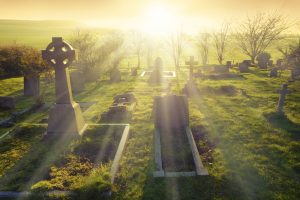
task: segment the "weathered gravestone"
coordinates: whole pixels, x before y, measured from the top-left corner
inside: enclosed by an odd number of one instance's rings
[[[300,78],[300,66],[299,68],[295,68],[291,69],[291,78],[294,80]]]
[[[31,76],[27,75],[28,76],[24,76],[24,95],[27,96],[39,96],[40,88],[40,77],[39,75],[35,75]]]
[[[71,45],[66,42],[60,37],[53,37],[51,43],[47,46],[46,50],[42,50],[42,56],[49,64],[55,68],[55,78],[56,100],[54,107],[50,110],[48,122],[47,135],[56,135],[67,134],[82,135],[86,127],[79,104],[73,101],[72,93],[68,68],[67,68],[72,62],[75,58],[75,52]]]
[[[5,109],[14,109],[15,107],[15,102],[13,97],[10,97],[0,96],[0,108]]]
[[[276,68],[272,68],[270,72],[270,77],[277,77],[278,75],[278,69]]]
[[[247,64],[247,67],[250,67],[252,65],[252,61],[250,60],[243,60],[242,64],[243,62],[246,66]]]
[[[162,72],[163,62],[161,58],[159,57],[158,57],[155,59],[154,68],[151,74],[150,73],[149,82],[152,83],[160,83],[162,80]]]
[[[249,72],[249,67],[248,69],[249,65],[243,62],[244,63],[240,63],[238,67],[240,72],[241,73],[245,73]]]
[[[78,71],[74,71],[70,73],[71,84],[72,88],[72,92],[77,93],[79,93],[83,91],[85,86],[85,77],[83,73],[84,72]]]
[[[119,69],[117,68],[119,67],[115,67],[111,70],[110,75],[110,81],[113,83],[122,81],[121,80],[121,73]]]
[[[194,65],[197,65],[198,63],[198,62],[194,60],[194,56],[190,56],[190,57],[189,61],[186,61],[185,64],[188,65],[189,65],[189,79],[192,80],[193,78],[193,73]]]
[[[284,115],[283,107],[284,107],[286,95],[291,93],[288,89],[288,85],[286,84],[282,84],[282,86],[281,90],[278,90],[279,95],[280,93],[279,100],[277,110],[280,115]]]

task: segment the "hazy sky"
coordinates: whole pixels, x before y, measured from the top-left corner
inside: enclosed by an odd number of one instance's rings
[[[175,16],[188,19],[191,21],[201,20],[208,23],[215,21],[227,19],[238,19],[248,14],[263,10],[277,10],[288,15],[290,17],[296,19],[300,19],[300,0],[163,0],[159,1],[151,0],[0,0],[0,19],[32,19],[36,20],[49,19],[68,19],[97,22],[105,24],[114,23],[119,23],[124,25],[124,22],[133,23],[141,18],[148,8],[154,5],[161,5],[168,11],[170,16]]]

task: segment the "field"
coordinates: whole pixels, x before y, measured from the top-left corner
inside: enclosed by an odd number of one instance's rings
[[[43,75],[41,83],[42,93],[45,99],[45,107],[28,113],[17,120],[16,126],[9,128],[0,128],[0,191],[15,191],[30,190],[39,192],[54,189],[61,190],[74,189],[78,194],[77,199],[103,199],[108,197],[99,196],[87,197],[87,193],[93,194],[95,188],[105,191],[111,187],[113,200],[172,200],[187,200],[210,199],[221,200],[245,199],[254,200],[258,199],[295,200],[300,199],[300,80],[288,83],[291,94],[287,95],[286,103],[284,107],[285,115],[280,117],[276,111],[279,95],[277,91],[290,77],[290,71],[284,70],[278,78],[268,78],[269,71],[251,67],[251,72],[241,74],[235,67],[229,70],[236,77],[196,78],[196,85],[200,93],[189,99],[190,125],[203,163],[210,176],[171,178],[153,178],[154,164],[154,126],[152,113],[153,97],[167,93],[180,94],[188,77],[189,72],[187,66],[181,66],[176,78],[171,78],[162,84],[152,85],[147,82],[148,77],[130,76],[130,67],[136,64],[136,58],[132,56],[121,61],[122,82],[112,84],[105,72],[96,82],[87,83],[84,91],[74,96],[76,102],[91,102],[91,106],[83,109],[83,115],[87,123],[92,124],[99,123],[101,114],[109,109],[115,95],[131,91],[137,99],[137,105],[130,123],[130,135],[120,162],[120,169],[114,184],[110,186],[108,170],[111,155],[101,164],[92,162],[95,154],[103,152],[97,145],[103,145],[103,138],[85,136],[82,140],[63,143],[56,141],[44,141],[42,137],[48,125],[42,120],[47,118],[50,108],[54,102],[54,82],[47,83]],[[0,43],[10,42],[18,38],[16,42],[32,45],[38,48],[44,48],[53,34],[60,33],[68,38],[75,25],[70,22],[70,26],[48,24],[47,30],[37,22],[18,22],[23,23],[32,23],[30,29],[15,22],[4,21],[0,23]],[[23,97],[23,77],[15,77],[0,80],[0,96],[8,95],[17,98],[16,110],[1,110],[0,119],[4,119],[16,111],[20,111],[33,105],[35,98]],[[175,70],[169,56],[163,51],[156,54],[161,55],[166,69]],[[235,45],[230,47],[229,53],[238,60],[244,58]],[[279,57],[274,44],[269,50],[274,53],[274,59]],[[108,138],[114,148],[116,138],[113,133]],[[99,129],[94,127],[87,132],[92,135]],[[147,68],[145,59],[142,59],[142,70]],[[211,52],[210,63],[216,63],[215,58]],[[30,34],[33,26],[37,28],[36,33]],[[185,58],[194,50],[185,52]],[[45,30],[42,35],[41,30]]]

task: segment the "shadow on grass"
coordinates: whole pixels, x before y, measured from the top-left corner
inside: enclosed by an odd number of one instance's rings
[[[296,139],[300,139],[300,124],[297,124],[293,122],[285,115],[279,115],[278,113],[274,112],[270,113],[265,113],[264,116],[269,122],[271,125],[277,128],[283,129],[292,134],[292,136]]]

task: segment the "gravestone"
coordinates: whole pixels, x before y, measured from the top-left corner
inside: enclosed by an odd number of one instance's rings
[[[229,67],[225,65],[220,65],[218,66],[214,66],[214,71],[215,73],[219,73],[224,74],[229,73]]]
[[[278,75],[278,69],[276,68],[272,68],[270,72],[270,77],[277,77]]]
[[[0,96],[0,108],[5,109],[14,109],[15,107],[15,102],[13,97]]]
[[[262,69],[267,69],[268,65],[268,61],[265,61],[259,60],[258,63],[259,68]]]
[[[230,68],[231,66],[232,68],[232,61],[227,61],[226,64],[226,66]]]
[[[300,68],[295,68],[291,69],[291,78],[294,80],[300,78]]]
[[[160,83],[162,80],[162,72],[163,62],[161,58],[159,57],[158,57],[155,59],[154,68],[151,74],[150,73],[149,82],[152,83]]]
[[[115,67],[111,70],[110,75],[110,81],[113,83],[120,82],[121,80],[121,74],[120,70],[116,67]]]
[[[193,73],[194,65],[197,65],[198,63],[198,62],[194,60],[194,56],[190,56],[190,57],[189,61],[186,61],[185,64],[188,65],[189,65],[189,79],[192,80],[193,78]]]
[[[40,76],[38,75],[32,75],[34,76],[27,75],[29,76],[24,76],[24,96],[39,96],[40,88]]]
[[[281,90],[276,91],[280,94],[279,99],[277,110],[280,115],[284,115],[283,107],[284,107],[286,95],[291,93],[288,89],[288,85],[286,84],[282,84],[282,86]]]
[[[154,102],[153,111],[155,127],[160,130],[168,129],[172,129],[176,128],[180,129],[185,127],[189,125],[189,118],[188,101],[186,96],[168,95],[164,96],[157,96],[154,98]]]
[[[285,60],[281,59],[278,59],[276,62],[276,66],[281,67],[283,65],[283,61]]]
[[[77,93],[79,93],[83,91],[85,86],[85,77],[83,73],[84,72],[78,71],[74,71],[70,73],[71,84],[72,92]]]
[[[252,65],[252,61],[250,60],[243,60],[242,64],[243,62],[246,66],[247,64],[247,67],[250,67]]]
[[[53,108],[50,111],[49,115],[47,132],[47,136],[53,136],[65,134],[82,135],[87,125],[85,124],[79,104],[73,101],[72,92],[69,75],[68,68],[72,62],[75,58],[75,52],[70,44],[66,42],[60,37],[53,37],[52,42],[48,45],[46,49],[42,51],[42,55],[43,59],[47,61],[50,65],[54,67],[55,71],[55,79],[56,101]]]
[[[243,62],[244,63],[240,63],[238,67],[240,72],[241,73],[245,73],[249,72],[249,67],[248,69],[249,65]]]
[[[131,68],[131,76],[137,76],[137,69],[138,71],[137,67],[133,67],[135,68]]]

